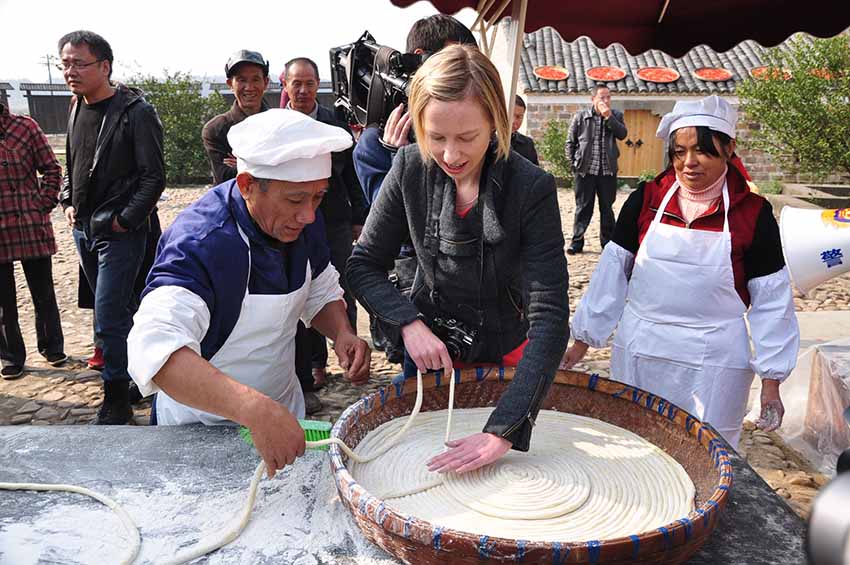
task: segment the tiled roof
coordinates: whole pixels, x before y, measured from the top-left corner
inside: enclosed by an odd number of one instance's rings
[[[14,90],[14,86],[7,82],[0,82],[0,90],[8,91],[10,90]]]
[[[763,65],[764,47],[752,41],[744,41],[728,51],[719,53],[705,46],[695,47],[681,58],[675,59],[658,50],[652,50],[635,56],[631,55],[618,43],[605,48],[598,48],[585,36],[573,42],[564,42],[553,28],[547,27],[525,36],[521,53],[521,66],[519,70],[519,83],[526,92],[568,94],[580,93],[585,95],[596,82],[584,76],[586,69],[596,66],[618,66],[626,72],[626,76],[619,81],[606,83],[614,94],[694,94],[699,95],[722,94],[734,94],[736,82],[748,78],[750,69]],[[635,74],[641,67],[664,66],[672,68],[679,72],[680,77],[677,81],[666,84],[650,83],[637,78]],[[723,67],[732,73],[732,79],[722,82],[703,81],[694,77],[691,72],[702,67]],[[541,80],[533,74],[533,69],[542,65],[561,65],[569,71],[569,78],[561,81]]]
[[[22,83],[19,84],[19,89],[23,91],[34,91],[38,92],[55,91],[70,91],[67,85],[63,83]]]

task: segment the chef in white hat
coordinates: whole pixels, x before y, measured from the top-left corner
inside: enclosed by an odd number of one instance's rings
[[[735,151],[737,112],[723,99],[713,96],[695,102],[677,102],[672,112],[663,117],[656,135],[668,142],[669,168],[630,194],[619,215],[612,241],[605,247],[588,289],[576,310],[571,329],[575,342],[565,354],[562,367],[571,367],[583,357],[589,347],[605,347],[615,328],[610,377],[661,397],[715,427],[733,447],[737,446],[754,372],[761,378],[761,418],[757,424],[768,431],[780,426],[784,411],[778,387],[795,366],[800,341],[788,272],[783,257],[778,227],[769,202],[750,191],[741,170],[730,163]]]
[[[299,318],[333,340],[336,352],[349,380],[359,385],[368,379],[370,350],[349,325],[337,272],[330,262],[323,221],[317,209],[327,190],[331,169],[331,153],[351,147],[351,134],[292,110],[274,109],[250,117],[231,129],[227,138],[237,159],[237,177],[217,186],[182,212],[163,235],[128,341],[130,374],[144,395],[157,392],[151,423],[170,425],[200,422],[209,425],[238,423],[248,427],[271,475],[303,453],[306,441],[296,418],[304,418],[304,400],[294,369],[294,336]]]

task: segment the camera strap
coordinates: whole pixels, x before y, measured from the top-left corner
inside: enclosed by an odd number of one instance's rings
[[[374,64],[372,71],[371,80],[367,102],[366,125],[378,124],[383,117],[384,103],[386,96],[386,88],[381,74],[388,70],[390,56],[397,51],[389,47],[381,46],[375,55]]]

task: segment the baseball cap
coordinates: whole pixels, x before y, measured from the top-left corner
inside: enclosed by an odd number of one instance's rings
[[[249,63],[257,65],[263,68],[264,75],[268,76],[269,70],[269,62],[265,60],[259,52],[242,49],[235,52],[231,55],[225,67],[225,71],[227,78],[230,78],[235,67],[242,63]]]

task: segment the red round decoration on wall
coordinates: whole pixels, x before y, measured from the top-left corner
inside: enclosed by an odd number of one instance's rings
[[[834,77],[832,73],[828,69],[824,68],[813,68],[808,71],[813,76],[826,80],[832,80]]]
[[[621,80],[626,76],[626,72],[621,68],[614,66],[598,66],[587,69],[585,73],[587,78],[597,81],[609,82],[613,82]]]
[[[776,79],[789,80],[792,76],[790,71],[786,69],[779,69],[775,67],[764,66],[760,66],[750,69],[750,75],[756,79],[769,79],[767,78]]]
[[[636,72],[636,76],[640,79],[649,82],[666,84],[674,82],[680,78],[679,72],[674,69],[667,67],[645,67],[640,69]]]
[[[700,80],[712,82],[721,82],[730,80],[733,76],[731,72],[725,68],[711,67],[704,67],[696,70],[692,73],[694,77]]]
[[[564,80],[569,77],[569,72],[566,68],[559,66],[548,65],[546,66],[538,66],[533,69],[533,74],[537,77],[544,80],[550,80],[555,81]]]

